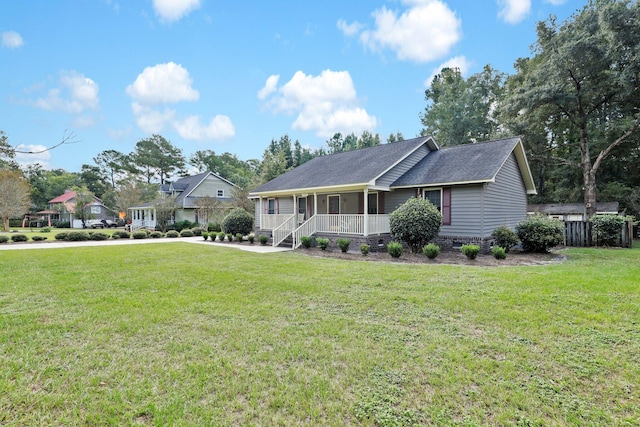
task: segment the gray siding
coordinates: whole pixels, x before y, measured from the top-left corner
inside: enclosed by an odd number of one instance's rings
[[[401,189],[385,193],[384,206],[384,212],[387,214],[391,213],[410,198],[415,197],[416,193],[416,189]]]
[[[483,195],[484,189],[482,184],[477,185],[473,185],[453,186],[451,192],[451,225],[443,226],[439,235],[454,236],[477,237],[482,237],[482,223]]]
[[[499,226],[505,225],[513,229],[517,223],[521,221],[526,217],[527,205],[526,189],[519,170],[515,157],[512,153],[496,176],[495,182],[488,184],[485,196],[484,219],[484,232],[485,236],[489,236]]]
[[[427,155],[430,151],[425,143],[414,152],[385,174],[376,181],[376,185],[385,186],[389,186],[408,171]]]

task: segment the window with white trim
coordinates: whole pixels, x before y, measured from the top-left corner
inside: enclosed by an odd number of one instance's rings
[[[100,206],[91,205],[91,214],[100,214],[101,212]]]
[[[423,193],[423,198],[430,201],[439,211],[442,211],[442,189],[437,189],[433,190],[424,190]]]
[[[271,215],[276,213],[275,210],[275,200],[274,198],[270,198],[267,202],[267,213]]]

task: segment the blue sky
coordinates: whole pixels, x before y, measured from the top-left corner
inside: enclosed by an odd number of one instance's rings
[[[465,76],[479,72],[486,63],[505,73],[512,73],[515,59],[531,55],[530,46],[536,41],[535,23],[554,14],[562,21],[584,6],[587,0],[375,0],[361,1],[327,0],[225,1],[203,0],[24,0],[3,2],[0,8],[0,129],[6,133],[10,143],[23,151],[39,151],[72,134],[76,142],[39,154],[18,155],[19,163],[39,162],[46,167],[78,172],[83,164],[93,164],[93,157],[109,148],[129,154],[139,140],[157,133],[168,139],[188,156],[198,150],[236,153],[241,159],[260,158],[270,141],[286,134],[306,147],[317,148],[336,132],[361,134],[364,129],[380,135],[382,139],[397,131],[410,138],[421,130],[420,113],[425,109],[424,91],[431,77],[445,65],[459,66]]]

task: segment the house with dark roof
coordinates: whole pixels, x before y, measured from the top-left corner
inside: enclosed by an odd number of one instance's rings
[[[474,242],[487,250],[491,242],[491,234],[498,227],[504,225],[512,228],[527,215],[527,194],[537,194],[521,139],[517,137],[479,143],[440,148],[431,136],[427,136],[368,148],[318,157],[252,190],[249,197],[255,200],[256,233],[270,235],[275,246],[290,240],[294,248],[300,245],[300,237],[305,236],[327,237],[334,240],[340,237],[350,238],[355,244],[368,243],[373,249],[384,246],[390,241],[389,214],[411,197],[421,197],[429,200],[443,213],[443,225],[437,241],[446,248]]]
[[[77,194],[75,191],[67,190],[63,194],[48,201],[49,208],[36,213],[47,220],[48,224],[60,222],[69,222],[71,228],[83,228],[83,222],[75,217],[76,211],[76,198]],[[99,220],[106,219],[113,219],[113,215],[111,215],[109,210],[102,202],[99,198],[94,196],[94,201],[84,207],[89,210],[90,218]]]
[[[216,202],[218,210],[227,208],[233,199],[233,190],[237,185],[212,172],[205,172],[195,175],[181,178],[172,183],[161,185],[159,189],[160,197],[173,197],[175,201],[175,213],[170,222],[178,222],[186,220],[204,225],[211,221],[202,202],[207,197]],[[155,229],[157,222],[155,204],[152,202],[129,208],[129,213],[131,220],[130,230],[142,228]]]

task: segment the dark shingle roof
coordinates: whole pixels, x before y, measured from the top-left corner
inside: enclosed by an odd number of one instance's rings
[[[451,183],[474,182],[492,180],[514,149],[520,138],[510,138],[481,143],[460,145],[441,149],[430,153],[390,186],[396,187]]]
[[[377,177],[417,148],[425,143],[431,137],[421,137],[413,139],[381,145],[352,151],[317,157],[282,175],[254,189],[251,193],[256,193],[294,189],[313,188],[354,184],[367,183]]]

